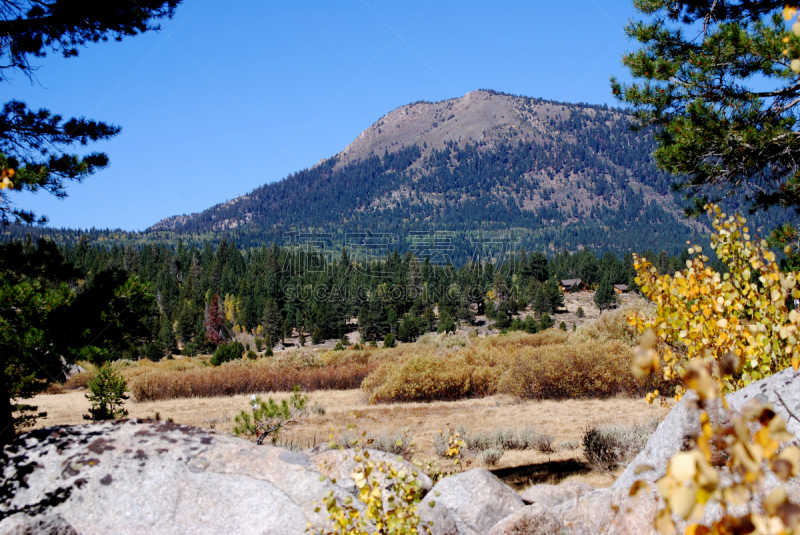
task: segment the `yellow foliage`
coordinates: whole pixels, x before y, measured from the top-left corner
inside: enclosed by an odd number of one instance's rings
[[[311,530],[312,534],[328,535],[343,534],[355,535],[408,534],[431,533],[430,525],[421,522],[417,509],[424,493],[416,471],[398,467],[389,462],[377,463],[370,459],[370,452],[364,448],[364,440],[356,442],[353,452],[356,465],[351,476],[357,487],[360,506],[355,505],[353,499],[349,496],[343,500],[338,499],[332,491],[322,500],[334,526],[333,530]],[[377,476],[379,472],[389,481],[389,490],[383,489]],[[432,507],[436,502],[430,501]]]
[[[695,447],[675,454],[669,462],[666,474],[655,483],[658,493],[664,498],[666,506],[658,512],[654,521],[656,529],[665,534],[676,533],[675,517],[689,522],[684,533],[724,534],[745,533],[772,535],[796,533],[800,525],[800,507],[790,502],[784,487],[777,487],[767,492],[764,486],[769,471],[784,483],[800,472],[800,448],[784,444],[796,438],[786,428],[786,422],[772,410],[754,399],[738,415],[729,410],[708,365],[696,359],[688,365],[683,378],[687,385],[698,394],[697,407],[706,407],[710,401],[718,399],[725,416],[718,417],[716,426],[706,412],[701,412],[701,430],[694,438]],[[712,500],[719,504],[722,511],[710,526],[700,525],[707,503]],[[629,494],[636,495],[646,488],[646,483],[637,482]],[[754,502],[761,505],[744,509],[740,506]],[[720,459],[727,460],[721,467]]]
[[[690,248],[691,259],[687,261],[687,267],[673,276],[660,274],[646,259],[635,256],[634,263],[642,293],[656,304],[656,316],[650,319],[636,315],[629,319],[641,334],[651,329],[657,338],[656,346],[665,365],[663,369],[664,378],[669,381],[681,376],[690,360],[695,359],[718,363],[712,374],[726,393],[788,367],[800,353],[797,336],[800,319],[800,312],[787,310],[787,300],[800,297],[796,273],[781,273],[773,252],[767,250],[767,242],[752,239],[744,218],[738,215],[727,217],[715,204],[707,208],[715,230],[710,244],[720,260],[729,267],[730,273],[717,273],[708,266],[709,258],[703,254],[700,245]],[[647,366],[649,359],[644,357],[636,361]],[[637,371],[643,374],[652,370],[645,368]]]

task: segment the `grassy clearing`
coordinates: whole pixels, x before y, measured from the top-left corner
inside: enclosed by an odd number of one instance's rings
[[[321,391],[308,393],[311,406],[320,405],[325,408],[325,414],[313,413],[306,421],[282,435],[280,441],[285,446],[300,449],[328,443],[332,433],[335,439],[358,438],[364,433],[389,450],[406,428],[417,459],[436,459],[443,468],[454,469],[435,450],[435,438],[447,429],[466,425],[470,435],[491,435],[497,430],[533,428],[537,432],[554,437],[555,453],[544,453],[534,448],[505,450],[494,469],[515,469],[519,467],[576,461],[586,464],[581,445],[586,430],[593,427],[626,426],[637,423],[643,424],[654,418],[662,418],[669,409],[656,405],[649,405],[642,399],[627,398],[554,400],[516,402],[506,395],[446,402],[391,404],[369,404],[361,390]],[[172,419],[178,423],[201,427],[228,434],[233,428],[233,417],[250,404],[249,394],[228,397],[186,398],[125,404],[132,418],[153,418],[157,412],[162,420]],[[84,424],[81,415],[87,412],[89,405],[82,392],[70,392],[60,395],[39,395],[30,402],[48,413],[48,417],[37,423],[37,427]],[[529,482],[555,482],[563,478],[580,480],[599,487],[612,484],[618,470],[604,471],[585,469],[579,472],[547,473],[543,471]],[[465,469],[482,465],[480,456],[470,455],[464,460]],[[262,397],[288,398],[289,394],[261,392]]]
[[[635,380],[629,371],[633,356],[631,348],[621,341],[593,342],[565,344],[567,333],[552,330],[532,335],[519,332],[475,341],[469,346],[449,351],[420,349],[405,359],[393,359],[382,364],[364,380],[362,387],[371,402],[447,401],[498,394],[507,394],[519,399],[563,399],[589,397],[601,398],[622,395],[638,397],[657,388],[664,392],[670,389],[658,378],[652,377],[642,381]]]

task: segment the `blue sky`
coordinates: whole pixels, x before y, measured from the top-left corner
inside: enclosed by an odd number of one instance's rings
[[[41,61],[33,84],[21,75],[0,87],[2,101],[14,98],[67,116],[84,116],[122,126],[122,133],[113,140],[88,147],[108,153],[112,165],[81,183],[69,185],[65,201],[45,194],[16,194],[12,199],[19,206],[49,216],[52,227],[144,229],[166,216],[200,211],[313,164],[342,150],[353,138],[387,112],[412,101],[449,99],[480,88],[563,101],[616,104],[610,93],[608,78],[612,73],[626,80],[620,61],[621,53],[636,46],[625,38],[622,28],[635,14],[630,1],[581,0],[554,2],[482,2],[441,0],[314,2],[223,2],[219,0],[186,0],[161,32],[88,47],[76,58],[49,57]]]

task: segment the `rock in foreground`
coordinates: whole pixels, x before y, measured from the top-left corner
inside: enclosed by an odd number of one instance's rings
[[[314,513],[315,503],[332,490],[340,497],[346,497],[346,491],[327,480],[320,481],[320,471],[305,455],[273,447],[260,447],[241,439],[208,433],[201,429],[168,423],[127,420],[117,422],[45,429],[25,434],[5,450],[6,458],[3,462],[0,501],[0,533],[74,533],[85,534],[182,533],[303,534],[309,522],[318,527],[326,524],[324,512]]]

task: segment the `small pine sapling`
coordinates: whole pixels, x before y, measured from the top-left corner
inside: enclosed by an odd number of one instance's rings
[[[121,408],[124,401],[128,399],[127,393],[127,384],[124,378],[115,371],[108,364],[101,367],[94,378],[87,384],[90,392],[85,395],[92,405],[88,413],[82,417],[87,420],[96,421],[125,418],[128,414],[128,410]]]
[[[276,442],[281,429],[295,425],[309,416],[308,397],[301,394],[300,387],[295,385],[291,398],[277,403],[270,397],[266,402],[254,393],[251,397],[251,411],[242,411],[235,418],[236,423],[233,430],[236,435],[255,436],[257,444],[261,445],[268,436],[272,435],[272,443]]]

